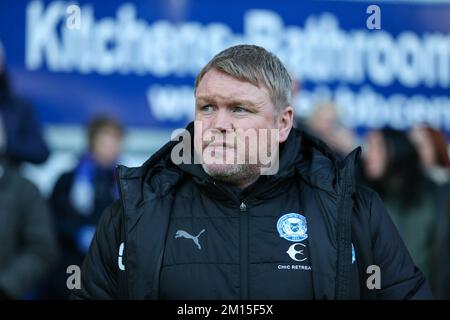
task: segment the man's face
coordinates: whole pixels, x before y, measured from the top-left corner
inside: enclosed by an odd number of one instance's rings
[[[249,161],[249,155],[255,155],[258,151],[261,139],[258,134],[264,131],[259,129],[273,129],[278,127],[275,107],[271,100],[267,89],[263,86],[258,87],[248,82],[239,80],[216,70],[212,69],[206,73],[199,83],[196,92],[195,120],[201,123],[201,132],[195,132],[196,139],[203,137],[202,143],[196,143],[196,152],[211,155],[218,163],[211,163],[215,161],[202,161],[204,169],[209,175],[225,181],[239,184],[251,176],[259,175],[260,165]],[[258,137],[256,143],[247,143],[247,148],[237,148],[238,143],[244,143],[245,139],[244,133],[254,131]],[[265,150],[269,150],[272,144],[278,146],[279,140],[270,143],[270,139],[265,139]],[[245,163],[238,162],[238,158],[245,159]],[[227,159],[234,159],[231,164]],[[216,139],[210,139],[213,135]]]
[[[108,129],[106,128],[97,133],[97,134],[94,138],[92,145],[92,152],[95,158],[100,165],[106,168],[110,168],[110,167],[115,165],[118,158],[121,152],[121,147],[122,139],[121,135],[117,133],[114,129]]]

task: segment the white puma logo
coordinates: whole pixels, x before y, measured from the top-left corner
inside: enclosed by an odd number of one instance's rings
[[[178,238],[183,237],[187,239],[192,239],[193,241],[197,246],[199,250],[201,250],[201,246],[199,242],[198,238],[204,231],[205,233],[205,229],[204,229],[200,231],[198,235],[194,237],[187,232],[183,230],[178,230],[176,233],[175,238]]]

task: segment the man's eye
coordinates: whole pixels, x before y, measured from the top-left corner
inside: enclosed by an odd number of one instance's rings
[[[206,106],[202,106],[201,109],[202,112],[206,112],[208,113],[213,111],[213,107],[210,105],[204,105]]]
[[[247,112],[248,110],[242,107],[238,106],[237,106],[233,108],[233,112],[241,113],[242,112]]]

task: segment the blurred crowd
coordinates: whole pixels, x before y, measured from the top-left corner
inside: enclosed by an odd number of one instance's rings
[[[81,154],[75,167],[59,177],[49,198],[45,199],[36,186],[22,175],[21,166],[23,162],[43,164],[49,156],[49,150],[31,104],[17,96],[11,88],[2,56],[0,54],[0,243],[0,299],[66,299],[70,293],[67,284],[67,268],[72,265],[81,266],[94,234],[97,223],[103,210],[118,197],[118,189],[115,181],[114,170],[121,151],[124,130],[119,122],[107,116],[98,116],[91,120],[86,129],[87,149]]]
[[[92,119],[86,128],[87,149],[80,155],[74,168],[59,177],[49,198],[45,199],[34,184],[21,175],[21,163],[43,164],[47,159],[50,152],[30,103],[13,93],[1,53],[0,54],[0,243],[0,299],[66,299],[70,292],[66,285],[68,265],[81,265],[93,236],[101,213],[111,203],[119,197],[114,175],[114,168],[121,153],[124,130],[121,124],[108,116],[102,116]],[[335,152],[343,157],[359,145],[363,145],[363,155],[360,165],[359,182],[376,190],[383,200],[394,223],[397,227],[417,266],[423,271],[430,283],[436,298],[450,298],[450,176],[450,163],[447,136],[442,132],[427,126],[417,126],[407,131],[399,131],[387,128],[368,131],[362,136],[347,128],[340,121],[339,108],[331,102],[317,104],[310,118],[297,121],[297,126],[325,141]]]

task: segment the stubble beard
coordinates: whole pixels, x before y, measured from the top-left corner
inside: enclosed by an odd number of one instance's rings
[[[203,170],[210,176],[220,181],[240,186],[245,186],[250,184],[255,181],[259,177],[260,173],[260,165],[256,164],[219,164],[221,165],[213,164],[208,165],[204,163],[202,165]]]

